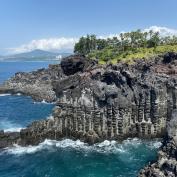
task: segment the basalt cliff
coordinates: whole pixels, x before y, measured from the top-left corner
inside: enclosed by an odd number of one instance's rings
[[[171,120],[167,123],[167,127],[166,128],[167,132],[166,136],[163,137],[162,145],[159,150],[158,153],[158,157],[156,162],[151,162],[150,164],[140,171],[139,176],[140,177],[176,177],[177,175],[177,110],[175,110],[172,115],[172,116]]]
[[[79,139],[90,144],[106,140],[122,140],[128,137],[153,138],[160,137],[166,137],[168,133],[167,127],[172,118],[173,113],[177,106],[177,53],[168,53],[148,60],[136,60],[135,64],[129,65],[124,63],[120,63],[115,65],[99,65],[97,61],[88,59],[82,56],[71,56],[62,60],[61,64],[51,65],[46,69],[42,69],[28,73],[16,73],[14,77],[5,82],[0,88],[0,93],[21,93],[32,96],[35,100],[40,101],[44,100],[50,102],[57,102],[53,112],[53,118],[48,120],[36,121],[19,132],[10,133],[0,132],[0,148],[11,146],[15,143],[23,146],[37,144],[45,140],[46,138],[51,139],[60,140],[64,138]],[[153,163],[140,172],[140,176],[154,176],[148,170],[152,169]],[[172,138],[167,138],[162,148],[167,148],[168,144],[173,143]]]

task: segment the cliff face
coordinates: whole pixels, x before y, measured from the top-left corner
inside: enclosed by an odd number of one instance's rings
[[[177,111],[176,109],[173,113],[172,118],[168,123],[167,128],[167,136],[164,138],[163,143],[158,153],[158,157],[157,161],[150,164],[140,171],[139,176],[140,177],[152,177],[150,176],[157,177],[165,177],[167,176],[172,177],[176,177],[177,175]]]
[[[14,140],[23,145],[36,144],[47,138],[60,140],[59,139],[63,138],[80,139],[91,144],[107,139],[121,140],[127,137],[138,137],[145,138],[162,137],[166,132],[166,128],[167,122],[171,119],[172,111],[177,107],[177,54],[173,53],[167,53],[166,55],[148,60],[139,60],[133,65],[122,64],[102,66],[98,65],[95,61],[87,59],[81,56],[73,56],[65,58],[60,65],[52,65],[47,69],[43,69],[29,73],[18,73],[11,79],[5,83],[6,90],[12,89],[16,92],[21,92],[28,95],[32,95],[34,99],[52,101],[57,100],[56,106],[53,112],[53,119],[48,120],[36,121],[20,132],[19,138]],[[5,134],[1,136],[7,136]]]
[[[177,106],[176,100],[177,96],[177,54],[171,53],[147,61],[143,60],[139,60],[133,65],[120,64],[116,65],[100,66],[94,61],[78,56],[69,57],[62,61],[60,65],[51,65],[48,69],[44,69],[29,73],[18,73],[10,80],[6,82],[6,88],[10,88],[33,96],[37,100],[47,99],[49,101],[57,100],[56,106],[53,112],[53,119],[34,122],[25,129],[20,132],[19,136],[18,143],[23,145],[36,144],[47,138],[59,140],[63,138],[80,139],[91,144],[107,139],[121,140],[128,137],[138,137],[145,138],[162,137],[166,132],[166,127],[167,123],[171,118],[172,112]]]
[[[177,68],[176,62],[177,56],[173,54],[169,54],[151,61],[139,61],[133,66],[122,65],[102,67],[95,66],[82,73],[76,73],[64,79],[54,82],[53,85],[55,91],[58,98],[57,106],[54,112],[54,120],[56,129],[64,137],[75,138],[79,138],[92,143],[106,139],[122,139],[128,137],[141,137],[146,138],[157,137],[161,137],[164,135],[167,121],[171,119],[172,110],[176,108],[177,104],[176,103],[177,90],[176,86],[177,80],[175,72]],[[172,62],[174,63],[172,67]]]
[[[152,163],[139,172],[139,177],[162,177],[169,176],[173,177],[177,176],[177,114],[174,112],[177,108],[177,54],[173,53],[168,53],[150,60],[137,60],[135,64],[131,65],[122,64],[102,66],[98,65],[95,61],[87,59],[81,56],[73,56],[65,58],[60,65],[50,65],[48,69],[42,69],[28,73],[18,73],[4,84],[0,89],[0,93],[8,92],[9,93],[15,93],[20,92],[26,95],[30,95],[36,100],[40,101],[45,100],[49,102],[56,101],[56,105],[53,111],[53,118],[47,120],[35,121],[20,132],[6,133],[0,130],[0,148],[11,146],[15,143],[24,146],[37,144],[47,139],[45,138],[59,140],[63,138],[79,139],[92,144],[107,139],[121,140],[128,137],[152,138],[157,137],[165,137],[156,162]]]

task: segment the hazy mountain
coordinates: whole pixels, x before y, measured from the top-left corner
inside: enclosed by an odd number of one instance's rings
[[[7,60],[57,60],[63,58],[61,57],[65,57],[71,55],[71,53],[57,53],[45,51],[37,49],[38,50],[34,50],[29,52],[23,53],[7,56],[0,57],[0,59]]]
[[[29,52],[24,53],[16,54],[11,57],[13,57],[17,58],[18,57],[23,57],[26,58],[24,57],[28,58],[39,57],[54,56],[58,55],[58,54],[46,51],[40,50],[36,49],[38,50],[34,50]]]

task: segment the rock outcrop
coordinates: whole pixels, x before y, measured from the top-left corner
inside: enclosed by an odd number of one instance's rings
[[[8,90],[12,89],[15,92],[20,92],[31,96],[37,100],[56,101],[56,106],[53,112],[53,119],[34,122],[25,129],[20,132],[19,137],[12,141],[22,145],[37,144],[43,141],[47,138],[59,140],[63,138],[79,139],[91,144],[108,139],[121,140],[130,137],[150,138],[161,137],[166,134],[166,130],[167,122],[171,120],[173,110],[176,109],[177,103],[177,54],[173,53],[167,53],[166,55],[147,60],[137,60],[135,64],[129,65],[121,63],[116,65],[110,65],[104,66],[98,65],[96,61],[87,59],[82,56],[73,56],[65,58],[60,65],[50,65],[48,69],[41,69],[37,71],[29,73],[18,73],[12,78],[6,82],[4,86]],[[5,132],[2,136],[6,136]],[[11,144],[8,142],[7,145]]]
[[[176,109],[173,113],[172,118],[168,123],[167,128],[167,136],[163,138],[163,143],[158,153],[158,158],[156,162],[153,162],[140,171],[139,176],[140,177],[167,177],[165,176],[172,177],[176,177],[177,175],[177,111]]]
[[[75,55],[77,56],[72,56],[68,57],[63,60],[62,59],[61,66],[61,67],[65,75],[72,75],[78,72],[84,72],[86,68],[87,69],[90,68],[96,64],[97,62],[93,60],[88,59],[83,56],[79,55]]]
[[[61,63],[61,65],[57,64],[53,65],[49,65],[48,69],[43,68],[36,71],[30,72],[29,73],[23,72],[19,72],[15,74],[15,76],[6,81],[1,87],[0,85],[0,94],[3,93],[13,93],[11,94],[21,93],[25,95],[31,96],[35,101],[42,101],[44,100],[48,102],[53,102],[57,100],[56,94],[53,90],[52,82],[56,80],[61,80],[65,78],[69,75],[72,75],[78,72],[84,72],[85,69],[91,67],[96,64],[96,61],[85,58],[83,56],[78,55],[74,56],[66,57]]]
[[[0,93],[11,93],[13,94],[18,93],[22,93],[22,94],[31,96],[34,100],[38,101],[42,101],[45,100],[48,102],[52,102],[56,101],[56,96],[51,84],[52,80],[58,79],[62,78],[63,74],[62,76],[61,67],[58,65],[49,65],[49,66],[46,70],[45,68],[37,70],[38,71],[28,72],[30,73],[20,72],[16,73],[15,76],[6,81],[3,86],[0,87]]]
[[[3,148],[10,146],[12,146],[14,144],[18,144],[20,140],[20,133],[18,132],[7,132],[5,133],[4,131],[0,131],[0,149]]]

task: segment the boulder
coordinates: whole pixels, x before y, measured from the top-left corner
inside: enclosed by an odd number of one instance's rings
[[[74,55],[72,56],[67,57],[63,59],[62,58],[61,65],[62,70],[63,68],[64,75],[65,73],[68,77],[68,75],[72,75],[78,72],[82,72],[86,69],[93,66],[95,63],[95,61],[93,60],[88,59],[83,56],[79,55]]]

